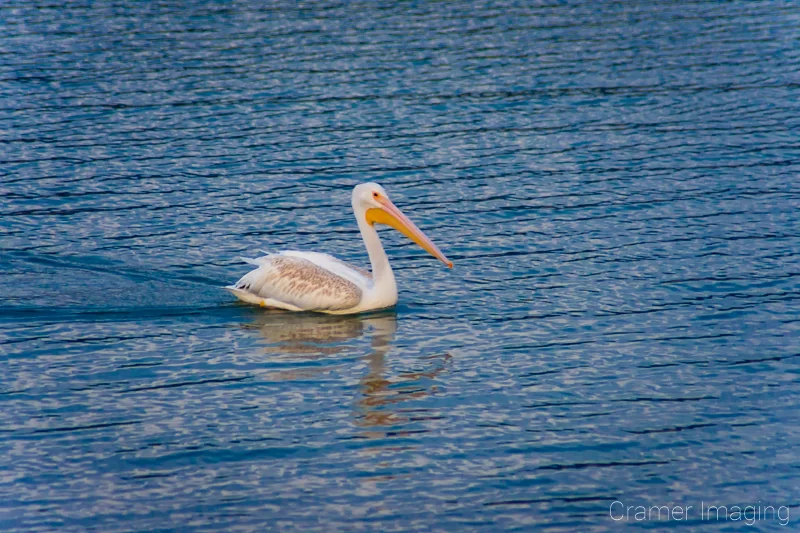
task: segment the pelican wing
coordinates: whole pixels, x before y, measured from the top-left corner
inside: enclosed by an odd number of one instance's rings
[[[372,280],[372,274],[367,270],[345,262],[331,255],[317,252],[291,251],[283,251],[279,253],[282,255],[306,259],[311,262],[344,278],[352,281],[358,285],[362,286]]]
[[[297,252],[285,252],[278,254],[272,254],[246,261],[259,267],[245,275],[234,286],[225,287],[243,301],[270,307],[277,307],[296,311],[307,310],[345,310],[357,306],[361,301],[362,289],[352,280],[324,267]]]

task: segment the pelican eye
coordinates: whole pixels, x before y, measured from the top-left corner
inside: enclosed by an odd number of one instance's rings
[[[380,194],[378,192],[374,192],[372,193],[373,197],[374,198],[376,199],[380,197]]]

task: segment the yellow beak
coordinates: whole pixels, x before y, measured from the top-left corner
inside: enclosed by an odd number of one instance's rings
[[[452,269],[453,263],[449,261],[433,242],[390,201],[386,198],[379,198],[377,201],[381,204],[382,208],[369,208],[366,212],[366,219],[369,224],[384,224],[392,227],[402,233],[430,254]]]

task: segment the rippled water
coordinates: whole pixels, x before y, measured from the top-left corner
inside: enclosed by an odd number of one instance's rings
[[[800,517],[800,365],[800,214],[800,8],[793,2],[447,3],[349,3],[163,2],[12,3],[0,4],[0,529],[4,531],[392,531],[603,530],[622,525],[609,516],[609,505],[785,505]],[[241,306],[221,289],[249,269],[236,258],[262,248],[321,250],[365,266],[367,260],[348,203],[354,183],[377,180],[457,265],[449,271],[391,230],[382,231],[401,288],[396,310],[360,317],[293,315]],[[688,521],[627,521],[642,528],[735,529],[741,522],[711,523],[690,512]],[[776,520],[759,520],[752,530],[781,528]]]

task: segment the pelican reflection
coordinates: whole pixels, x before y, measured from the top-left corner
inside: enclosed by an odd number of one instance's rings
[[[450,358],[449,354],[427,357],[423,359],[422,369],[410,371],[393,372],[387,364],[386,354],[393,339],[393,334],[389,338],[374,334],[372,341],[373,352],[364,357],[368,370],[367,374],[362,378],[360,384],[361,396],[356,402],[355,420],[357,425],[368,430],[364,433],[364,437],[379,438],[387,436],[387,430],[394,427],[393,434],[409,434],[414,431],[398,429],[411,422],[440,418],[432,414],[429,409],[419,408],[403,408],[400,404],[407,401],[427,397],[436,389],[432,382],[445,368]]]
[[[289,359],[314,359],[346,352],[353,347],[351,341],[359,338],[371,329],[378,331],[391,330],[390,336],[392,340],[396,329],[396,318],[394,312],[387,312],[366,316],[326,315],[306,313],[302,314],[289,313],[281,311],[267,311],[258,313],[253,323],[243,326],[247,329],[257,329],[267,342],[264,352]]]
[[[385,437],[390,431],[394,434],[412,433],[411,429],[404,432],[400,427],[410,423],[438,417],[431,414],[428,409],[400,408],[399,403],[426,397],[435,389],[434,380],[445,368],[450,357],[448,354],[402,361],[414,365],[413,370],[397,371],[387,361],[387,354],[392,350],[398,325],[395,311],[386,311],[375,314],[355,315],[298,314],[281,312],[259,312],[253,322],[243,327],[252,330],[257,330],[266,341],[264,352],[281,361],[303,363],[319,360],[325,364],[302,364],[290,369],[268,372],[264,378],[285,381],[306,380],[332,373],[345,365],[351,365],[354,358],[363,362],[368,369],[359,382],[359,394],[354,403],[354,423],[366,431],[361,436],[368,438]],[[368,334],[370,339],[369,351],[365,355],[358,341]]]

